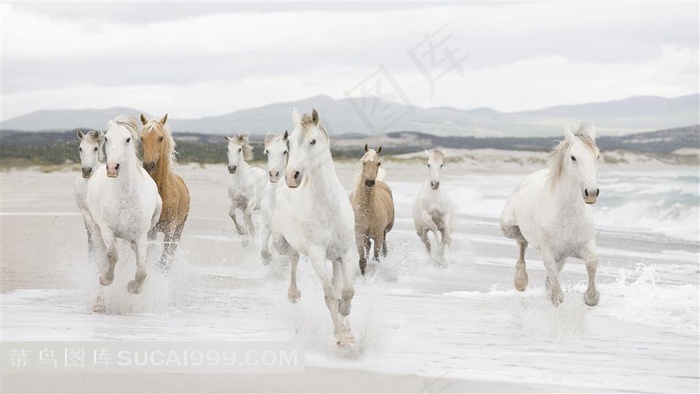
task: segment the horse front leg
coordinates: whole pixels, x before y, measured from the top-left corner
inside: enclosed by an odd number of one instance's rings
[[[428,230],[424,228],[419,229],[421,230],[417,230],[417,233],[420,239],[424,244],[426,248],[428,254],[431,254],[431,246],[430,241],[427,234],[428,234]]]
[[[105,246],[107,263],[107,269],[105,273],[100,277],[100,282],[103,286],[107,286],[111,285],[114,279],[114,270],[118,259],[118,255],[116,245],[116,239],[113,233],[109,230],[101,230],[101,236]]]
[[[127,286],[128,291],[133,294],[140,294],[142,290],[142,286],[147,274],[146,270],[147,248],[147,237],[145,233],[137,240],[131,241],[132,247],[136,251],[137,267],[134,280],[130,281]]]
[[[367,248],[368,248],[367,244],[369,241],[368,237],[363,233],[357,231],[355,237],[356,245],[359,257],[359,265],[361,273],[364,277],[365,273],[367,264],[366,254],[367,256]]]
[[[269,245],[271,233],[268,223],[263,223],[262,228],[261,251],[260,250],[261,259],[264,265],[268,265],[270,263],[272,256],[269,249]]]
[[[334,325],[334,335],[336,338],[338,345],[343,346],[349,344],[348,339],[345,335],[340,319],[339,310],[339,301],[336,296],[334,287],[326,272],[326,260],[325,256],[326,254],[324,250],[317,250],[310,254],[309,256],[313,268],[320,280],[324,291],[324,299]]]
[[[351,327],[349,319],[349,315],[351,311],[351,305],[355,292],[353,284],[354,272],[352,264],[354,260],[352,249],[349,249],[345,255],[338,261],[342,275],[342,282],[343,286],[340,294],[340,298],[338,304],[338,309],[344,337],[344,342],[340,345],[348,345],[356,342],[351,331]]]
[[[239,235],[244,235],[245,230],[243,226],[239,224],[238,219],[237,221],[236,211],[237,207],[233,202],[229,210],[229,215],[231,218]]]
[[[596,306],[599,301],[600,295],[595,285],[595,279],[598,263],[598,259],[596,251],[596,244],[595,240],[591,240],[586,244],[584,258],[588,276],[588,286],[584,296],[584,302],[589,306]]]
[[[165,273],[168,273],[174,260],[174,256],[177,250],[179,241],[184,227],[184,222],[174,226],[171,225],[164,233],[164,246],[162,255],[158,263],[158,268]]]
[[[380,236],[374,235],[373,240],[374,244],[373,245],[373,255],[374,261],[379,261],[379,255],[382,244],[382,237]]]
[[[547,292],[549,293],[553,306],[558,307],[564,300],[559,281],[558,276],[561,266],[551,252],[547,251],[543,251],[543,259],[547,275],[546,282]]]

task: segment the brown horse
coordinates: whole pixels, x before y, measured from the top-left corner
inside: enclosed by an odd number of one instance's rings
[[[380,171],[381,160],[379,155],[381,146],[376,151],[365,145],[365,153],[361,160],[362,168],[357,178],[355,187],[350,197],[355,216],[355,230],[356,242],[359,254],[359,263],[362,275],[364,275],[372,240],[374,248],[374,259],[378,260],[380,247],[385,258],[387,254],[386,235],[392,229],[394,221],[394,205],[392,193],[388,186],[381,180],[383,177]]]
[[[141,136],[143,151],[143,167],[148,172],[155,182],[162,200],[162,211],[158,222],[149,233],[149,240],[155,239],[157,232],[162,232],[164,236],[164,244],[163,253],[159,262],[159,267],[167,272],[171,264],[187,218],[189,213],[190,197],[188,189],[181,177],[174,173],[172,167],[175,160],[175,143],[169,125],[166,125],[167,114],[160,120],[148,120],[142,113],[140,119],[143,125]]]

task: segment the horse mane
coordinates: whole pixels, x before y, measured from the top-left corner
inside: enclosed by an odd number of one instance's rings
[[[300,124],[305,132],[309,130],[309,127],[315,125],[311,114],[310,113],[306,113],[302,116]],[[317,126],[318,128],[322,133],[326,140],[329,140],[329,135],[319,121],[318,125]]]
[[[444,162],[446,155],[443,150],[442,150],[439,148],[434,148],[432,151],[432,155],[436,156],[436,158]]]
[[[150,120],[143,127],[146,132],[150,133],[156,125],[160,125],[165,135],[164,140],[166,144],[166,150],[169,152],[168,157],[168,165],[171,166],[176,162],[176,157],[177,151],[175,150],[176,144],[174,139],[172,135],[172,130],[169,124],[161,124],[156,120]]]
[[[243,151],[243,157],[245,161],[249,161],[249,160],[253,159],[253,147],[250,143],[248,135],[244,134],[237,134],[229,140],[242,147]]]
[[[568,139],[560,140],[558,145],[553,149],[550,155],[550,159],[547,166],[549,173],[546,182],[549,188],[553,188],[562,176],[563,175],[568,151],[572,144]],[[590,136],[588,133],[589,125],[583,121],[579,126],[573,133],[583,144],[594,152],[598,152],[598,148],[595,141]]]
[[[130,132],[132,140],[136,146],[140,146],[140,138],[139,134],[140,130],[140,124],[136,118],[131,116],[125,115],[121,115],[109,121],[108,128],[117,125],[125,127]]]

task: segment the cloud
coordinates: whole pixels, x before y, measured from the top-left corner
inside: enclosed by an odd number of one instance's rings
[[[179,110],[178,118],[219,114],[263,104],[325,94],[337,98],[384,63],[415,105],[432,106],[448,105],[464,108],[489,105],[501,110],[520,110],[552,105],[622,98],[632,94],[672,95],[698,92],[698,3],[573,4],[545,3],[526,4],[368,5],[264,5],[170,3],[166,4],[63,4],[42,5],[3,3],[0,7],[2,23],[3,81],[3,120],[37,109],[123,106],[138,107],[154,113]],[[464,77],[451,72],[438,82],[433,98],[419,66],[406,52],[444,25],[448,48],[470,56],[463,63]]]

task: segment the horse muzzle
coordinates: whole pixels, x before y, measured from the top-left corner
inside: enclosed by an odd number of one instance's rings
[[[441,182],[437,182],[431,181],[430,185],[433,190],[438,190],[440,183]]]
[[[230,174],[236,174],[237,166],[228,166],[229,175]]]
[[[584,189],[583,193],[584,201],[587,204],[595,204],[600,193],[600,188],[595,188],[597,189],[591,189],[591,191],[588,190],[590,189]]]
[[[368,187],[372,187],[374,186],[376,181],[375,180],[371,180],[367,179],[365,181],[365,185]]]
[[[92,173],[92,168],[90,167],[82,167],[82,177],[86,179],[91,177]]]
[[[156,163],[154,162],[150,162],[148,163],[143,163],[143,167],[148,173],[152,173],[155,169],[156,167]]]
[[[120,167],[120,164],[117,163],[116,165],[107,165],[107,176],[111,178],[115,178],[118,176]]]
[[[279,171],[269,171],[269,179],[271,183],[277,183],[279,180]]]
[[[288,171],[285,175],[285,179],[288,187],[291,188],[296,188],[300,185],[302,180],[302,176],[300,172],[298,171]]]

